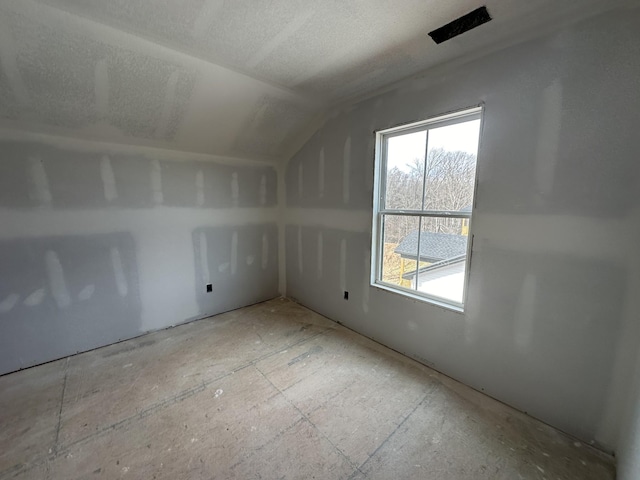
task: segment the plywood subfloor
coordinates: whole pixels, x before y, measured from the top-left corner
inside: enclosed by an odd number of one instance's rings
[[[346,329],[290,301],[278,299],[0,377],[0,478],[67,479],[283,479],[512,479],[614,479],[613,460],[535,420]]]

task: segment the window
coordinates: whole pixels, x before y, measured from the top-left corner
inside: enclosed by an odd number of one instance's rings
[[[376,132],[376,177],[375,182],[372,284],[384,288],[461,311],[464,306],[470,250],[469,233],[475,189],[476,165],[482,109],[478,107],[424,121]]]

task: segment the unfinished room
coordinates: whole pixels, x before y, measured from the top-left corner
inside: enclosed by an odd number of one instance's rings
[[[640,480],[640,0],[0,0],[0,480],[203,479]]]

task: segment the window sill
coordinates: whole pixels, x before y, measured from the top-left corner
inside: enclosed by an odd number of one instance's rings
[[[437,299],[416,294],[408,290],[395,288],[387,285],[373,282],[370,286],[392,293],[411,300],[415,300],[460,314],[464,314],[464,307],[462,306],[454,305]]]

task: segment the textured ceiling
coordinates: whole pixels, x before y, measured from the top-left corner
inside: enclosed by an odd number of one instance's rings
[[[140,144],[204,153],[269,160],[281,160],[329,105],[359,96],[443,62],[517,40],[536,31],[613,6],[612,0],[527,0],[393,0],[268,0],[0,0],[0,126],[33,130],[127,144]],[[495,20],[439,46],[426,37],[427,32],[450,21],[485,3]]]

